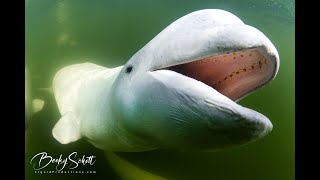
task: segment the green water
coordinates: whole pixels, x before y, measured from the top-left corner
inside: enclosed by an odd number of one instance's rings
[[[71,0],[67,1],[59,0],[26,0],[26,65],[32,78],[32,87],[50,87],[52,79],[57,70],[69,64],[89,61],[107,67],[113,67],[125,64],[129,58],[169,24],[180,17],[194,11],[202,9],[224,9],[236,15],[246,23],[262,31],[274,44],[280,55],[280,69],[276,78],[271,84],[240,101],[241,105],[254,109],[270,118],[274,126],[273,131],[265,137],[255,142],[243,146],[210,153],[190,153],[159,150],[137,153],[116,153],[122,158],[142,169],[168,179],[179,179],[248,180],[289,180],[294,179],[294,156],[295,86],[294,82],[295,74],[294,0],[208,0],[198,1],[194,0],[172,1],[164,0],[160,1],[146,0],[141,1],[119,0]],[[95,148],[90,144],[83,140],[67,145],[61,145],[51,136],[51,131],[56,121],[60,116],[53,98],[44,93],[33,90],[33,96],[43,98],[47,101],[43,111],[35,115],[26,132],[26,152],[25,167],[26,179],[32,180],[45,179],[120,179],[119,175],[104,157],[104,152]],[[96,170],[96,174],[36,174],[29,162],[34,155],[45,150],[50,155],[57,157],[61,154],[67,155],[71,152],[76,151],[80,154],[94,154],[97,160],[92,169]],[[79,169],[87,169],[87,166]]]

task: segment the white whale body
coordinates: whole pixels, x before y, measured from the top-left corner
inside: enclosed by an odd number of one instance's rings
[[[60,112],[62,116],[52,130],[54,138],[62,144],[67,144],[84,138],[98,148],[111,151],[145,151],[160,148],[165,148],[195,150],[214,150],[232,146],[244,144],[263,137],[271,131],[273,126],[269,119],[256,111],[238,105],[236,101],[271,82],[275,77],[279,68],[279,56],[277,50],[268,38],[257,29],[245,24],[236,16],[223,10],[215,9],[207,9],[194,12],[180,18],[167,27],[135,54],[129,60],[124,66],[113,68],[108,68],[90,63],[75,64],[62,68],[55,76],[53,82],[53,91]]]

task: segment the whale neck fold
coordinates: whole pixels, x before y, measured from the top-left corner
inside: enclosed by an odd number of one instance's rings
[[[79,91],[82,94],[81,101],[83,101],[77,104],[87,104],[78,108],[79,113],[85,112],[87,116],[83,115],[82,117],[84,117],[81,121],[81,128],[83,133],[86,138],[91,139],[95,139],[96,141],[105,141],[106,139],[100,139],[100,137],[109,137],[111,138],[106,138],[112,140],[116,134],[114,130],[117,125],[113,120],[114,116],[112,112],[112,98],[114,89],[114,85],[117,78],[123,67],[124,66],[120,66],[112,68],[103,68],[99,69],[91,70],[87,72],[86,80],[83,82]],[[98,143],[92,143],[98,146]]]
[[[112,87],[122,68],[122,66],[112,68],[108,68],[90,63],[83,63],[79,64],[71,65],[60,70],[53,79],[53,90],[58,107],[62,117],[57,123],[53,131],[54,136],[59,142],[63,142],[65,144],[75,141],[82,137],[90,139],[97,139],[97,137],[101,137],[101,133],[112,138],[114,133],[114,125],[112,118],[110,97],[112,97]]]

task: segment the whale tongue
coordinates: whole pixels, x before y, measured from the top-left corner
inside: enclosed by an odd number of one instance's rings
[[[215,89],[224,95],[235,101],[241,98],[249,93],[254,90],[262,86],[271,80],[273,71],[272,65],[267,60],[261,53],[257,48],[253,48],[255,49],[250,49],[212,56],[201,59],[187,63],[173,66],[167,68],[165,69],[171,70],[184,75],[200,81]]]

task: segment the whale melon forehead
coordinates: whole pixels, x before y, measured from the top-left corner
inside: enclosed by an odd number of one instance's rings
[[[191,25],[195,23],[196,23],[197,26],[201,28],[205,26],[214,26],[232,24],[245,24],[238,17],[231,13],[224,10],[218,9],[206,9],[202,10],[196,11],[185,16],[179,19],[180,23],[185,23],[185,25]],[[177,21],[168,26],[174,25]]]

